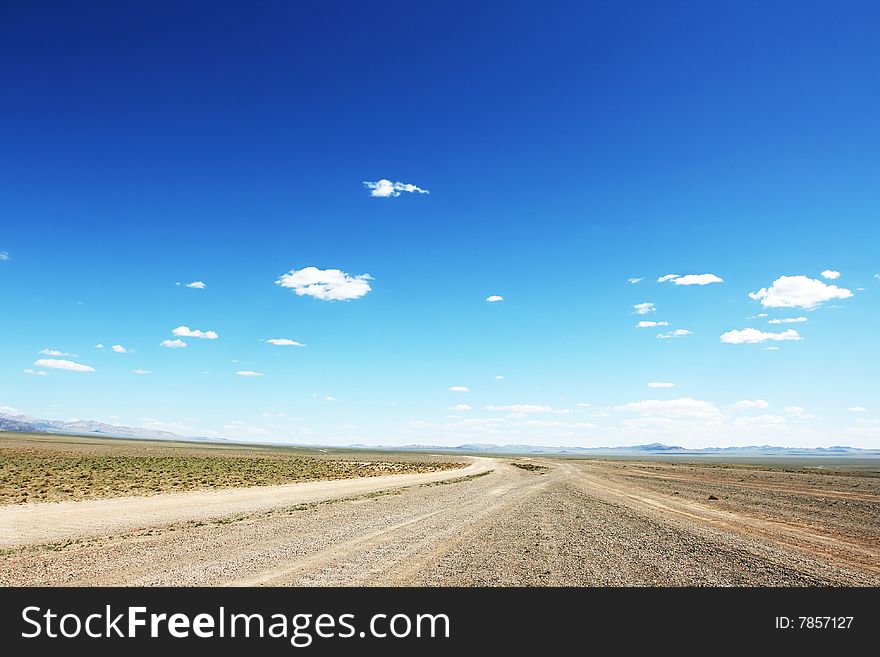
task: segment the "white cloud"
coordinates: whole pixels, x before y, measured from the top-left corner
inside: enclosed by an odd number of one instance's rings
[[[663,327],[669,325],[669,322],[663,321],[639,321],[636,327],[643,328]]]
[[[812,309],[818,307],[824,302],[834,299],[845,299],[854,296],[850,290],[827,284],[819,280],[810,278],[802,275],[796,276],[781,276],[774,281],[769,288],[761,288],[758,292],[748,293],[750,298],[760,301],[764,308],[797,308]]]
[[[131,372],[137,375],[148,375],[152,373],[150,370],[147,370],[138,368],[134,370]]]
[[[113,345],[111,348],[114,352],[123,354],[130,353],[130,351],[123,346],[118,344],[117,345]]]
[[[458,404],[449,408],[449,410],[454,411],[468,411],[473,410],[471,406],[467,404]]]
[[[668,274],[666,275],[660,276],[657,280],[658,283],[661,283],[669,281],[677,278],[681,275],[675,274]]]
[[[179,339],[169,340],[171,339],[167,339],[160,342],[160,346],[173,349],[186,348],[188,344]]]
[[[363,181],[364,186],[371,190],[370,195],[374,197],[383,197],[383,198],[400,196],[402,192],[428,194],[429,190],[420,188],[412,184],[397,182],[393,182],[387,179],[381,179],[375,182],[369,181]]]
[[[669,339],[681,337],[686,336],[692,334],[692,332],[686,329],[676,329],[676,330],[665,332],[667,333],[659,333],[656,337],[660,339]]]
[[[36,376],[47,376],[47,372],[41,370],[25,369],[24,372],[25,373],[29,375]]]
[[[838,279],[841,275],[840,271],[830,270],[823,270],[820,275],[825,278],[831,280]]]
[[[805,409],[800,406],[786,406],[782,409],[785,413],[793,415],[800,415],[804,413]]]
[[[272,338],[265,341],[277,346],[288,346],[305,347],[306,345],[302,343],[292,340],[285,338]]]
[[[204,331],[197,329],[190,329],[188,326],[182,325],[173,329],[172,332],[173,336],[213,340],[218,338],[220,336],[213,330]]]
[[[640,278],[632,277],[627,279],[627,282],[631,284],[636,284],[643,280],[643,278]]]
[[[93,367],[83,364],[67,360],[53,359],[39,359],[34,362],[34,366],[52,369],[57,369],[78,372],[92,372],[96,370]]]
[[[101,343],[99,343],[94,345],[94,348],[99,349],[103,349],[106,347]]]
[[[669,382],[650,382],[646,385],[651,388],[671,388],[676,387],[676,384]]]
[[[485,300],[488,302],[492,303],[499,302],[504,300],[503,296],[497,295],[490,295],[492,296],[488,296]]]
[[[353,276],[337,269],[322,270],[315,267],[307,267],[300,270],[292,270],[274,282],[279,286],[292,289],[297,296],[311,296],[318,299],[328,301],[357,299],[369,293],[372,289],[368,281],[373,280],[369,274],[364,274]]]
[[[494,378],[494,380],[504,380],[505,377],[501,375],[496,375]]]
[[[767,346],[769,347],[764,347],[763,350],[772,350],[770,351],[780,350],[780,347],[776,346]]]
[[[195,289],[205,289],[206,285],[203,281],[199,280],[185,284],[185,287]]]
[[[237,371],[236,374],[243,377],[260,377],[265,375],[260,372],[246,370],[244,371]]]
[[[633,306],[635,314],[644,315],[656,311],[655,304],[650,302],[643,302],[645,303],[640,303]]]
[[[487,411],[496,412],[509,412],[518,415],[541,413],[564,414],[569,413],[568,409],[554,409],[548,405],[528,404],[514,404],[501,406],[495,405],[490,405],[485,407]]]
[[[8,261],[10,258],[8,252],[4,251],[0,251],[0,261]]]
[[[327,401],[336,401],[336,398],[332,396],[328,395],[323,398]]]
[[[756,399],[754,400],[742,400],[733,404],[733,407],[739,410],[758,409],[763,409],[767,408],[771,405],[763,399]]]
[[[694,285],[701,285],[699,286],[715,283],[722,283],[723,279],[714,274],[689,274],[691,275],[679,276],[671,279],[674,284],[687,286]]]
[[[711,402],[689,398],[681,398],[672,400],[647,400],[627,403],[613,408],[617,412],[636,412],[648,415],[654,415],[668,417],[684,417],[715,418],[721,415],[717,407]]]
[[[788,329],[779,333],[765,332],[752,328],[748,328],[740,330],[731,330],[721,335],[720,340],[725,343],[732,344],[756,344],[768,341],[787,341],[789,340],[798,341],[803,339],[797,331],[793,329]]]
[[[53,349],[46,348],[39,351],[40,354],[49,356],[62,357],[66,356],[75,358],[78,357],[77,355],[68,353]]]
[[[586,408],[591,406],[591,404],[590,403],[582,402],[577,404],[578,407]]]
[[[867,412],[868,408],[867,410],[866,408],[859,406],[848,407],[848,411],[852,413],[863,413]]]
[[[806,317],[800,316],[801,317],[788,318],[772,319],[767,322],[770,324],[780,324],[799,323],[803,323],[808,321]]]
[[[448,388],[448,390],[454,392],[470,392],[469,388],[465,386],[452,386]]]

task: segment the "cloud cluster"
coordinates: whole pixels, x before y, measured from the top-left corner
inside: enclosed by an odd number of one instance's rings
[[[517,415],[536,414],[534,413],[545,414],[567,414],[569,409],[554,409],[548,405],[530,404],[513,404],[511,405],[490,405],[486,406],[486,410],[492,412],[508,412]]]
[[[729,344],[757,344],[769,341],[798,341],[803,339],[797,331],[793,329],[788,329],[779,333],[769,332],[765,332],[752,328],[747,328],[740,330],[733,330],[726,332],[720,336],[720,341]]]
[[[685,417],[714,418],[719,416],[720,412],[716,406],[710,402],[688,397],[670,400],[647,400],[627,403],[613,408],[618,412],[635,412],[648,415],[657,415],[667,417]]]
[[[656,335],[658,339],[672,339],[685,336],[693,334],[692,332],[686,329],[677,329]]]
[[[84,364],[74,362],[69,360],[57,359],[39,359],[34,362],[34,366],[52,369],[56,369],[77,372],[93,372],[96,370],[92,367]]]
[[[800,316],[799,317],[789,318],[784,318],[772,319],[767,322],[770,324],[780,324],[799,323],[803,323],[808,321],[806,317]]]
[[[190,329],[188,326],[182,325],[172,329],[172,335],[180,337],[186,337],[212,340],[216,339],[220,336],[213,330],[204,331],[197,329]]]
[[[322,270],[315,267],[308,267],[298,270],[292,270],[274,282],[281,287],[292,289],[297,296],[309,296],[326,301],[349,300],[362,297],[372,290],[369,282],[373,278],[368,274],[353,276],[337,269]]]
[[[689,286],[692,285],[705,285],[715,283],[722,283],[724,279],[714,274],[708,273],[706,274],[691,274],[682,276],[677,274],[669,274],[659,277],[657,282],[661,283],[670,281],[677,285]]]
[[[400,196],[402,192],[413,193],[428,194],[429,190],[421,188],[412,184],[397,182],[393,182],[387,179],[381,179],[377,181],[363,181],[364,186],[370,190],[370,195],[374,197],[380,197],[384,198]]]
[[[270,339],[267,339],[266,342],[278,346],[288,346],[305,347],[306,345],[302,343],[289,339],[285,338],[274,338]]]
[[[760,301],[764,308],[794,308],[813,309],[819,307],[822,303],[835,299],[846,299],[852,297],[853,293],[849,290],[801,275],[795,276],[780,276],[769,287],[761,289],[748,295],[751,299]]]
[[[650,302],[644,302],[633,305],[634,312],[635,314],[644,315],[656,311],[655,304]]]

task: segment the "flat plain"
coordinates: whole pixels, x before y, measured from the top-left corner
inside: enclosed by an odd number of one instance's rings
[[[357,469],[331,481],[258,479],[259,486],[181,487],[170,492],[95,499],[86,494],[60,502],[8,502],[0,508],[0,585],[208,585],[653,586],[876,586],[880,584],[880,476],[876,462],[852,460],[837,462],[808,459],[752,461],[582,459],[509,456],[479,457],[340,450],[285,450],[69,438],[97,442],[96,454],[131,449],[177,450],[193,459],[207,449],[212,458],[228,458],[235,473],[223,481],[249,482],[251,475],[237,470],[242,459],[304,458],[348,468],[356,464],[398,464],[374,476],[361,476]],[[81,516],[89,522],[57,522]]]

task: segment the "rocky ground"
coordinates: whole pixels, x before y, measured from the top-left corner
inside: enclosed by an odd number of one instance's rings
[[[354,495],[328,495],[323,501],[162,525],[148,525],[125,533],[9,548],[0,555],[0,584],[87,585],[454,585],[527,586],[634,585],[791,586],[880,585],[880,477],[758,467],[549,459],[515,460],[540,465],[547,469],[524,469],[509,465],[515,459],[495,459],[491,472]]]

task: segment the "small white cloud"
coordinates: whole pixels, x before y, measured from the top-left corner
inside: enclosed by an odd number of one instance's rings
[[[169,340],[171,339],[167,339],[160,342],[160,346],[173,349],[186,348],[188,344],[179,339]]]
[[[627,279],[627,282],[631,284],[636,284],[643,280],[643,278],[640,278],[632,277]]]
[[[205,289],[206,285],[203,281],[199,280],[185,284],[185,287],[193,289]]]
[[[663,321],[639,321],[637,325],[638,328],[645,328],[664,327],[669,325],[669,322]]]
[[[849,298],[854,295],[850,290],[827,284],[819,280],[810,278],[802,275],[796,276],[782,276],[778,278],[767,288],[763,288],[748,295],[751,299],[760,301],[764,308],[794,308],[815,309],[828,300]]]
[[[490,295],[492,296],[488,296],[485,300],[488,302],[492,303],[499,302],[504,300],[503,296],[497,295]]]
[[[288,346],[305,347],[306,345],[302,343],[292,340],[285,338],[274,338],[270,339],[267,339],[266,342],[278,346]]]
[[[8,261],[10,258],[8,252],[4,251],[0,251],[0,261]]]
[[[46,348],[39,351],[40,354],[49,356],[60,357],[78,357],[77,355],[53,349]]]
[[[768,408],[770,404],[764,400],[760,399],[753,400],[742,400],[733,404],[733,407],[739,410],[762,409]]]
[[[798,341],[803,339],[797,331],[793,329],[788,329],[779,333],[765,332],[752,328],[747,328],[740,330],[733,330],[726,332],[720,336],[720,340],[725,343],[732,344],[756,344],[768,341]]]
[[[213,330],[204,331],[197,329],[190,329],[188,326],[182,325],[173,329],[172,332],[173,336],[213,340],[218,338],[220,336]]]
[[[637,304],[633,306],[635,314],[644,315],[656,311],[655,304],[650,302],[645,302]]]
[[[577,406],[583,408],[587,408],[591,406],[591,404],[584,402],[580,402],[582,403],[578,403]]]
[[[676,387],[676,384],[669,382],[650,382],[646,385],[651,388],[671,388]]]
[[[863,413],[867,412],[868,408],[867,410],[866,408],[859,406],[848,407],[848,411],[852,413]]]
[[[770,324],[782,324],[799,323],[803,323],[808,321],[806,317],[800,316],[801,317],[788,318],[784,318],[772,319],[767,322]]]
[[[237,371],[236,374],[243,377],[260,377],[265,375],[260,372],[246,370],[244,371]]]
[[[831,280],[838,279],[841,275],[840,271],[830,270],[823,270],[820,275],[824,278]]]
[[[763,350],[772,350],[770,351],[780,350],[780,347],[776,346],[767,346],[769,347],[764,347]]]
[[[448,390],[454,392],[470,392],[470,388],[469,388],[465,386],[452,386],[448,388]]]
[[[805,411],[804,407],[798,406],[786,406],[782,409],[785,413],[793,415],[802,415]]]
[[[501,375],[497,375],[494,377],[494,381],[495,380],[501,381],[499,380],[504,380],[505,377]]]
[[[723,279],[714,274],[689,274],[691,275],[677,276],[671,279],[674,284],[686,286],[695,285],[701,285],[699,286],[715,283],[723,283]]]
[[[297,296],[311,296],[318,299],[327,301],[346,300],[361,298],[372,290],[369,282],[373,278],[368,274],[353,276],[337,269],[322,270],[315,267],[307,267],[299,270],[292,270],[274,282],[281,287],[292,289]]]
[[[467,404],[458,404],[449,408],[450,411],[468,411],[473,410],[471,406]]]
[[[659,333],[656,337],[660,339],[671,339],[685,336],[693,334],[692,332],[686,329],[675,329],[677,330],[670,331],[663,333]]]
[[[41,370],[25,369],[24,372],[25,373],[29,375],[36,376],[47,376],[47,372]]]
[[[327,401],[336,401],[336,398],[332,396],[327,395],[324,399]]]
[[[123,354],[130,353],[130,351],[123,346],[118,344],[111,346],[112,351]]]
[[[666,275],[660,276],[657,280],[658,283],[661,283],[669,281],[677,278],[681,275],[675,274],[668,274]]]
[[[67,360],[51,359],[39,359],[34,362],[34,366],[52,369],[57,369],[78,372],[92,372],[96,370],[93,367],[83,364]]]
[[[150,370],[142,369],[138,368],[133,370],[132,373],[138,375],[148,375],[152,373]]]
[[[402,192],[428,194],[429,190],[420,188],[412,184],[397,182],[393,182],[387,179],[381,179],[375,182],[369,181],[363,181],[364,186],[371,190],[370,195],[374,197],[380,197],[384,198],[400,196]]]
[[[99,343],[94,345],[94,348],[99,349],[103,349],[106,347],[101,343]]]

